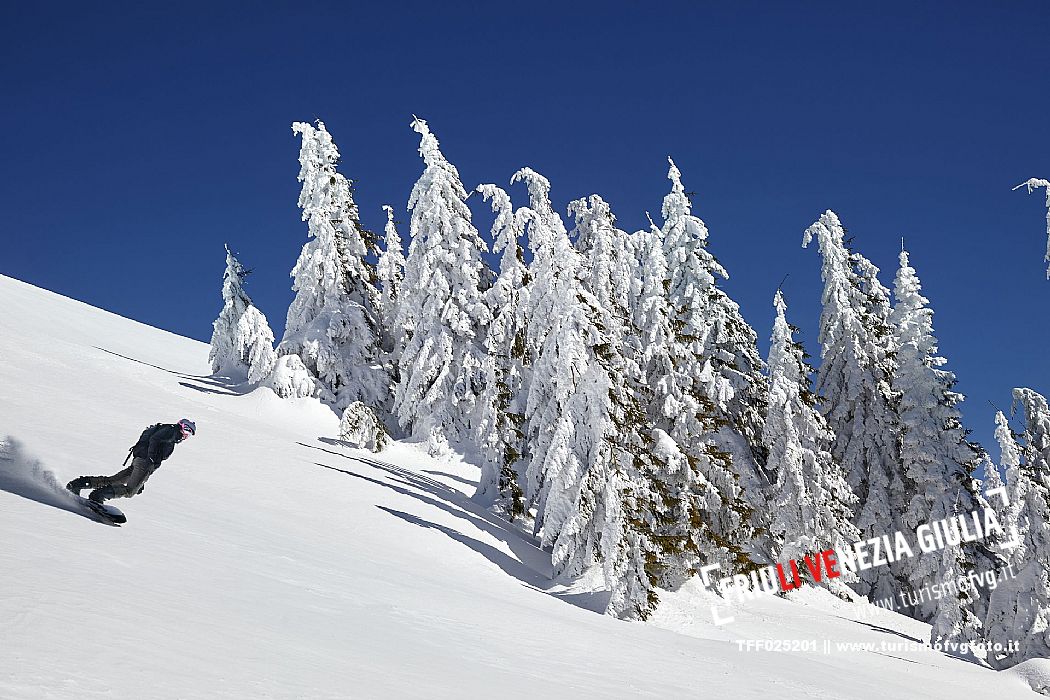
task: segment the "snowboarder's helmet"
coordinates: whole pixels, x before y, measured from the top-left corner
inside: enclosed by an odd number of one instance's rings
[[[195,424],[193,421],[184,418],[179,421],[178,425],[182,433],[183,439],[191,435],[195,435]]]

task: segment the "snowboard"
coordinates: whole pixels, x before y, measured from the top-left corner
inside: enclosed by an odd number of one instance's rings
[[[113,525],[118,527],[127,521],[126,516],[116,507],[103,504],[99,504],[82,497],[76,497],[85,504],[87,508],[97,515],[101,520],[107,524]]]

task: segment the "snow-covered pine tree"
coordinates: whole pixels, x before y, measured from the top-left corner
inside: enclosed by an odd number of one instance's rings
[[[340,412],[353,401],[361,401],[371,407],[385,406],[388,400],[390,380],[381,358],[379,294],[375,286],[375,273],[365,256],[376,252],[375,236],[361,226],[350,182],[336,170],[339,152],[323,122],[318,120],[315,126],[299,121],[292,125],[293,132],[302,135],[299,181],[303,183],[299,201],[303,220],[308,222],[309,238],[292,272],[296,296],[289,308],[284,338],[277,349],[280,355],[298,354],[305,366],[326,390],[335,406]]]
[[[607,326],[612,342],[621,343],[629,319],[628,315],[631,297],[631,287],[634,270],[634,258],[630,240],[626,232],[616,227],[616,219],[609,206],[598,194],[572,201],[568,206],[568,212],[575,218],[575,227],[570,236],[583,259],[584,267],[584,285],[595,298],[601,310],[605,311],[611,322]]]
[[[1009,562],[1009,556],[1005,556],[1001,546],[1012,538],[1011,531],[1007,525],[1009,508],[1004,504],[1002,495],[992,492],[999,488],[1003,489],[1003,493],[1007,493],[1006,483],[1003,479],[998,469],[986,451],[982,447],[981,454],[982,473],[984,477],[981,486],[981,492],[988,507],[992,509],[1003,528],[1005,534],[994,538],[998,553],[997,562],[997,568],[1001,569],[1003,565]],[[980,600],[990,599],[990,592]],[[987,617],[987,608],[983,615]]]
[[[1050,279],[1050,181],[1043,179],[1032,178],[1027,181],[1013,188],[1015,190],[1025,186],[1029,194],[1041,187],[1046,189],[1046,200],[1047,214],[1046,218],[1047,224],[1047,250],[1045,259],[1048,264],[1047,274],[1047,278]]]
[[[892,380],[892,390],[898,398],[897,412],[901,430],[901,464],[904,476],[906,508],[900,519],[910,531],[922,524],[983,510],[988,505],[981,495],[974,475],[981,457],[981,450],[967,439],[968,431],[963,427],[959,405],[965,397],[954,391],[955,374],[941,368],[947,361],[939,355],[928,299],[922,295],[920,281],[906,251],[901,251],[894,289],[895,305],[890,316],[896,351],[896,367]],[[912,610],[914,617],[932,622],[934,637],[956,635],[952,642],[979,640],[980,622],[987,605],[974,590],[967,590],[935,600],[923,600]],[[913,590],[921,590],[947,579],[953,573],[995,569],[996,559],[983,542],[968,542],[946,548],[952,552],[919,553],[909,561],[908,575]]]
[[[669,507],[660,477],[668,470],[656,443],[657,436],[670,437],[653,431],[645,411],[649,389],[642,383],[631,340],[637,333],[630,316],[632,265],[626,234],[617,230],[609,206],[597,195],[571,203],[568,211],[575,215],[577,246],[580,254],[575,275],[579,285],[557,284],[553,290],[571,295],[561,300],[584,312],[578,322],[589,324],[585,342],[585,364],[566,399],[564,410],[556,425],[544,475],[542,516],[544,541],[551,540],[554,574],[568,580],[600,566],[606,587],[612,592],[606,613],[630,619],[645,619],[659,602],[655,589],[666,582],[667,552],[683,547],[681,522],[667,523]],[[536,226],[544,219],[556,234],[555,249],[565,245],[564,229],[549,207],[548,184],[533,172],[521,173],[530,187]],[[559,336],[572,328],[561,324],[551,331],[541,349],[536,365],[549,366],[550,351],[571,345]],[[535,294],[549,285],[550,250],[537,252],[542,262],[532,289]]]
[[[981,458],[982,472],[984,476],[982,483],[982,492],[985,498],[992,506],[997,508],[1001,503],[1001,498],[997,496],[988,496],[989,493],[1001,487],[1005,488],[1005,484],[998,469],[987,453],[983,453]],[[1001,516],[999,521],[1002,522]]]
[[[525,386],[527,377],[525,342],[526,323],[523,314],[530,279],[519,240],[523,232],[524,218],[515,211],[508,194],[496,185],[486,184],[476,188],[491,205],[496,216],[492,231],[494,253],[502,253],[499,273],[485,297],[494,314],[483,343],[486,353],[483,363],[484,387],[479,403],[477,442],[481,449],[482,469],[475,498],[512,518],[525,514],[524,494],[519,482],[519,471],[525,458],[524,423]]]
[[[209,359],[214,374],[229,373],[233,376],[246,379],[249,384],[257,384],[265,380],[276,362],[276,355],[273,348],[274,336],[264,315],[256,308],[243,288],[245,277],[249,274],[226,245],[227,260],[222,289],[224,305],[214,324]]]
[[[698,470],[721,495],[722,506],[701,517],[723,549],[729,550],[739,569],[770,559],[772,547],[768,537],[769,480],[760,472],[757,459],[762,458],[761,433],[766,394],[763,364],[757,348],[757,335],[740,314],[739,306],[717,285],[717,278],[728,278],[727,272],[707,249],[708,231],[703,221],[692,214],[692,206],[675,163],[669,159],[672,190],[664,199],[662,235],[669,276],[666,282],[671,323],[676,335],[671,347],[676,379],[668,388],[680,392],[676,414],[657,424],[689,453],[692,470]]]
[[[904,508],[895,399],[890,384],[893,372],[888,293],[876,278],[877,267],[845,247],[843,227],[836,214],[829,210],[804,232],[803,248],[816,238],[823,258],[821,275],[824,282],[819,334],[822,362],[816,374],[815,392],[824,398],[823,413],[835,437],[830,454],[844,468],[849,485],[858,497],[855,522],[864,539],[903,529],[898,515]],[[859,571],[858,591],[874,600],[896,597],[898,592],[908,590],[907,573],[899,563]]]
[[[272,371],[260,385],[273,390],[276,395],[283,398],[317,398],[328,403],[334,403],[334,399],[326,387],[320,385],[316,378],[304,364],[298,355],[285,355],[278,357]]]
[[[649,402],[646,411],[653,423],[666,431],[689,405],[698,410],[687,394],[692,380],[675,362],[675,351],[684,355],[684,344],[680,343],[672,321],[668,292],[670,280],[667,260],[664,251],[663,232],[650,221],[650,229],[636,232],[632,236],[632,246],[636,253],[636,271],[633,282],[631,308],[635,332],[629,340],[636,345],[634,352],[639,361],[641,383],[649,389]]]
[[[817,398],[810,390],[810,369],[803,346],[793,339],[795,328],[786,321],[786,304],[779,289],[774,298],[776,313],[768,361],[769,383],[768,409],[763,432],[763,443],[768,455],[767,468],[777,475],[772,508],[774,514],[770,530],[778,548],[777,561],[799,560],[807,554],[833,548],[840,549],[858,540],[860,533],[852,522],[852,507],[857,500],[847,482],[841,466],[833,460],[829,450],[834,437],[819,411]]]
[[[603,308],[588,288],[612,289],[612,266],[591,267],[571,245],[562,220],[549,204],[549,181],[527,167],[515,174],[512,182],[523,181],[529,187],[531,207],[520,210],[528,222],[533,261],[525,316],[528,320],[526,343],[534,358],[527,404],[531,457],[526,474],[529,500],[537,505],[536,528],[544,545],[551,547],[554,574],[567,580],[600,566],[606,586],[613,592],[606,612],[622,617],[645,618],[658,602],[654,589],[660,579],[662,562],[654,534],[660,524],[653,515],[660,507],[645,476],[655,445],[642,405],[631,379],[637,373],[610,339],[609,329],[626,328],[629,323],[622,301]]]
[[[1004,645],[1011,641],[1019,642],[1017,650],[988,654],[988,663],[998,669],[1007,668],[1027,659],[1050,657],[1050,573],[1047,566],[1050,561],[1050,409],[1044,396],[1030,389],[1019,388],[1013,390],[1014,404],[1023,407],[1026,423],[1021,450],[1022,461],[1012,474],[1008,469],[1008,486],[1012,475],[1015,482],[1009,489],[1018,495],[1017,525],[1020,544],[1013,556],[1015,577],[1001,581],[992,593],[989,613],[986,621],[987,637],[990,641]]]
[[[995,418],[995,436],[1000,448],[1001,456],[1001,467],[1005,476],[1007,500],[1005,504],[998,498],[994,503],[999,509],[1000,521],[1006,533],[1006,540],[1012,540],[1017,533],[1017,541],[1021,541],[1019,526],[1019,512],[1027,494],[1028,482],[1023,476],[1021,469],[1022,458],[1021,450],[1009,425],[1009,421],[1001,411],[997,411]],[[1018,550],[1014,549],[1008,553],[1009,560],[1018,563]]]
[[[550,204],[550,182],[528,167],[514,174],[511,183],[525,182],[530,194],[530,207],[519,210],[527,226],[529,245],[534,257],[528,271],[531,279],[523,316],[526,320],[525,351],[532,368],[526,399],[526,436],[530,454],[525,473],[525,492],[527,507],[536,506],[535,532],[541,533],[544,546],[553,544],[565,520],[572,515],[585,466],[587,446],[580,442],[590,439],[590,432],[577,430],[577,421],[582,418],[570,411],[568,405],[589,365],[592,347],[599,343],[596,302],[582,285],[583,261],[571,244],[563,221]],[[567,485],[552,492],[553,483]]]
[[[707,249],[708,230],[703,221],[692,213],[692,204],[681,180],[681,173],[669,157],[671,192],[664,198],[662,210],[664,221],[663,230],[666,255],[670,269],[670,298],[686,333],[691,337],[696,355],[710,362],[712,374],[704,390],[731,422],[734,430],[744,437],[748,446],[760,454],[761,435],[766,391],[763,362],[757,347],[757,334],[743,318],[738,305],[718,285],[718,278],[729,279],[728,272]]]
[[[574,441],[583,458],[583,469],[572,513],[559,530],[552,553],[555,572],[563,576],[575,576],[600,563],[606,588],[612,592],[605,613],[627,619],[646,619],[660,601],[655,589],[666,583],[670,551],[687,543],[677,537],[681,523],[675,522],[673,531],[666,526],[667,515],[679,515],[668,507],[660,478],[667,473],[667,457],[656,442],[661,437],[670,441],[665,432],[650,430],[641,395],[644,389],[630,376],[636,371],[611,342],[600,342],[592,347],[593,358],[568,403],[568,412],[575,417],[576,431]],[[570,482],[556,479],[551,492],[557,492]],[[560,471],[555,476],[570,475],[568,471]]]
[[[421,137],[419,152],[426,166],[409,199],[411,240],[395,327],[406,329],[405,346],[398,359],[399,378],[395,391],[393,412],[401,426],[417,440],[425,440],[430,451],[436,454],[447,449],[449,443],[471,438],[476,424],[476,405],[482,389],[481,372],[484,354],[481,344],[492,315],[483,296],[490,283],[490,274],[481,256],[487,249],[471,220],[471,213],[465,202],[467,195],[456,169],[440,151],[439,144],[424,120],[415,118],[411,126]]]
[[[389,443],[389,437],[384,425],[372,409],[360,402],[354,402],[347,407],[342,416],[340,424],[340,439],[356,448],[365,449],[378,453],[385,449]]]
[[[735,542],[716,533],[713,525],[725,505],[721,494],[704,474],[717,473],[732,481],[732,474],[702,445],[693,445],[687,454],[668,433],[687,411],[697,416],[700,404],[687,392],[693,381],[674,361],[674,353],[685,356],[685,348],[672,325],[668,295],[670,280],[664,249],[663,231],[650,222],[650,230],[633,233],[632,247],[636,254],[636,270],[632,287],[632,326],[627,338],[640,365],[634,394],[641,406],[642,421],[653,428],[648,434],[640,433],[635,439],[646,447],[636,452],[633,476],[625,488],[621,511],[632,515],[625,521],[632,525],[620,541],[622,557],[608,560],[614,568],[610,611],[621,610],[620,615],[645,617],[644,599],[655,605],[654,587],[674,590],[706,563],[727,560]],[[744,559],[743,549],[736,549],[732,555]]]
[[[387,216],[383,250],[379,253],[376,268],[376,275],[380,288],[379,310],[383,332],[383,347],[386,352],[393,352],[404,332],[395,327],[395,323],[405,271],[405,260],[401,238],[397,230],[393,206],[382,205]]]

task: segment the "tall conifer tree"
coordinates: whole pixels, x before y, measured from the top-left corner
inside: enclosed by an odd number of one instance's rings
[[[954,391],[956,380],[954,373],[941,368],[947,361],[939,355],[928,299],[921,294],[921,284],[907,252],[902,251],[894,288],[895,304],[889,320],[893,328],[896,366],[892,382],[901,429],[901,465],[904,471],[906,509],[902,516],[902,523],[912,531],[922,524],[979,511],[987,507],[973,475],[982,456],[979,448],[967,439],[968,431],[963,427],[959,405],[965,397]],[[914,616],[934,623],[934,634],[957,641],[976,641],[979,635],[981,606],[977,592],[969,590],[953,595],[919,602],[914,611]],[[949,572],[983,571],[994,566],[994,557],[981,542],[947,546],[950,552],[920,553],[910,561],[909,579],[913,590],[921,590],[948,579]]]
[[[746,567],[771,557],[766,504],[771,486],[756,461],[761,454],[761,431],[766,387],[755,333],[742,317],[737,304],[717,285],[718,278],[726,279],[729,275],[707,249],[708,229],[694,213],[677,167],[669,158],[671,191],[664,199],[662,236],[668,268],[667,288],[670,319],[676,336],[670,348],[675,375],[668,387],[677,393],[678,411],[663,426],[673,439],[688,451],[691,467],[719,492],[723,504],[698,518],[707,521],[710,533],[731,556],[737,566]]]
[[[904,529],[900,521],[904,491],[900,468],[899,426],[895,409],[896,399],[890,385],[893,374],[888,292],[877,280],[877,269],[867,259],[846,249],[844,228],[835,213],[829,210],[804,232],[803,248],[816,238],[823,258],[821,275],[824,282],[819,336],[822,361],[816,376],[816,392],[824,398],[823,413],[835,437],[830,454],[843,466],[850,486],[859,499],[855,523],[864,539]],[[859,572],[858,591],[876,600],[896,597],[898,593],[909,589],[907,573],[899,562],[883,567],[875,567]]]
[[[785,320],[786,305],[779,289],[773,299],[777,314],[774,324],[768,361],[769,383],[768,409],[763,432],[763,442],[768,455],[767,467],[777,476],[772,507],[774,514],[770,532],[778,545],[778,561],[797,560],[808,554],[832,548],[839,549],[856,541],[860,533],[852,523],[852,506],[857,502],[840,465],[834,461],[829,450],[833,436],[817,407],[817,398],[810,390],[810,372],[804,349],[793,337],[795,329]]]
[[[406,329],[405,346],[398,359],[399,378],[395,391],[393,411],[400,425],[418,440],[424,440],[432,454],[446,451],[450,443],[471,438],[476,425],[477,400],[482,390],[481,375],[484,353],[481,344],[492,315],[483,296],[491,277],[481,256],[487,249],[471,220],[471,213],[465,202],[467,195],[456,168],[445,157],[425,121],[417,118],[411,126],[421,137],[419,152],[426,166],[409,199],[411,239],[396,327]]]
[[[323,122],[318,120],[315,126],[299,121],[292,125],[293,132],[302,136],[299,181],[303,183],[299,201],[303,220],[308,222],[309,241],[305,245],[292,273],[296,295],[288,311],[285,333],[277,352],[282,355],[296,354],[325,391],[324,398],[333,403],[340,412],[355,400],[376,408],[387,403],[390,381],[381,358],[379,298],[374,270],[365,257],[376,252],[375,237],[361,225],[350,182],[336,170],[340,154]]]
[[[380,287],[379,309],[383,327],[384,349],[391,353],[401,340],[404,334],[402,330],[395,327],[405,271],[405,260],[402,241],[396,226],[393,207],[384,204],[383,208],[387,216],[384,234],[384,249],[379,253],[376,268],[376,274]]]
[[[1021,406],[1026,419],[1020,447],[1012,446],[1013,438],[1000,432],[1000,441],[1008,443],[1008,449],[1004,449],[1004,459],[1017,460],[1017,465],[1009,464],[1007,471],[1008,489],[1016,500],[1011,526],[1015,524],[1019,545],[1012,555],[1015,577],[1001,581],[992,594],[986,625],[988,639],[1004,646],[1011,641],[1019,643],[1016,650],[989,654],[988,661],[995,669],[1007,668],[1027,659],[1050,657],[1050,574],[1047,569],[1050,558],[1050,409],[1044,396],[1030,389],[1018,388],[1013,391],[1014,403]]]
[[[274,336],[264,315],[253,304],[243,287],[248,273],[226,245],[227,262],[223,283],[224,306],[214,323],[209,360],[214,373],[231,372],[239,377],[243,376],[251,384],[257,384],[265,380],[277,360],[273,346]]]
[[[513,518],[524,514],[524,494],[519,482],[519,472],[526,457],[524,434],[524,402],[528,371],[525,344],[526,323],[524,313],[530,280],[520,241],[525,217],[514,209],[508,194],[496,185],[487,184],[476,189],[489,201],[496,216],[493,226],[493,253],[502,253],[499,274],[485,296],[494,316],[484,340],[485,356],[483,364],[484,389],[480,400],[477,441],[481,449],[482,469],[476,496],[480,501],[496,505],[497,509]]]
[[[535,530],[541,532],[544,544],[553,543],[564,521],[572,514],[579,484],[585,467],[588,432],[577,430],[577,421],[583,418],[568,409],[569,402],[587,371],[591,356],[589,349],[598,343],[599,334],[595,321],[598,314],[595,300],[583,287],[583,260],[571,244],[563,221],[550,204],[550,182],[530,168],[523,168],[513,175],[512,183],[523,181],[529,189],[530,207],[522,209],[533,257],[529,270],[531,280],[525,308],[527,322],[525,351],[531,359],[532,370],[526,401],[526,432],[530,454],[525,476],[527,502],[537,506]],[[571,485],[567,489],[551,490],[554,483]]]

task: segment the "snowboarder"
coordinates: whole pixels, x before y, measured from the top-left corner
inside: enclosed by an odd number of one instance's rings
[[[144,430],[138,441],[129,451],[129,455],[133,458],[130,466],[112,476],[82,476],[68,483],[66,488],[78,496],[83,488],[91,488],[95,489],[88,495],[89,500],[100,505],[106,500],[123,497],[129,498],[142,492],[145,482],[160,465],[162,461],[171,455],[176,444],[195,434],[195,425],[193,421],[184,418],[175,424],[155,424]]]

